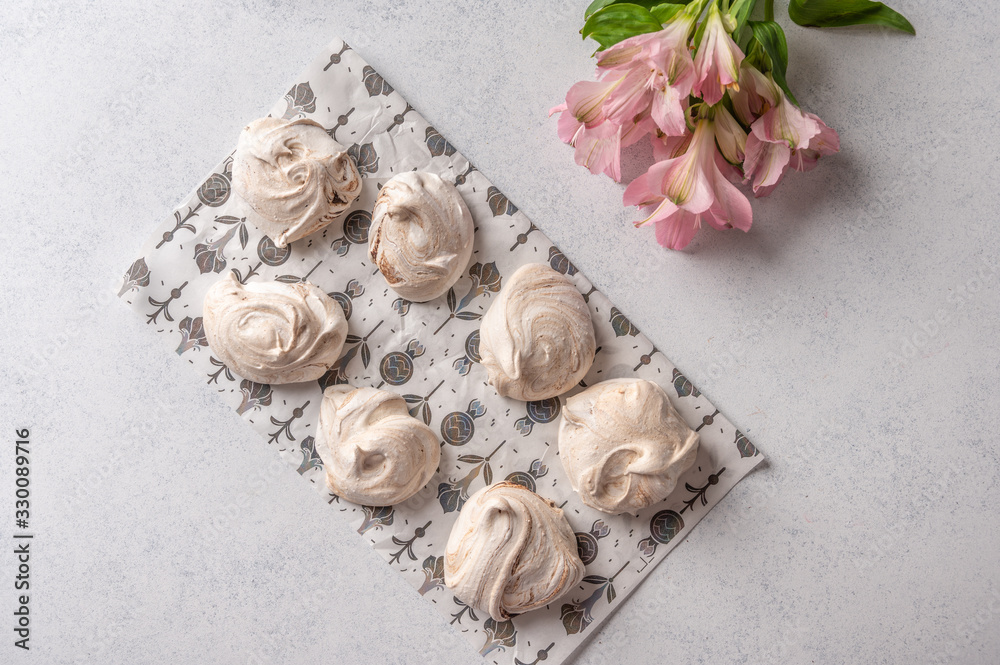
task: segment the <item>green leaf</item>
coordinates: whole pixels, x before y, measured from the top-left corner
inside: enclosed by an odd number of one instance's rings
[[[759,43],[771,60],[772,68],[771,74],[775,81],[782,89],[792,103],[799,105],[789,88],[785,77],[788,58],[787,45],[784,33],[780,25],[773,21],[749,21],[748,24],[752,30],[754,39]]]
[[[736,0],[731,7],[730,13],[736,23],[736,28],[733,34],[737,35],[746,24],[750,15],[755,7],[757,0]]]
[[[599,10],[611,5],[618,4],[622,4],[627,0],[593,0],[585,11],[585,19],[587,19]],[[651,11],[663,3],[663,0],[632,0],[629,4],[635,4],[643,7]],[[687,1],[680,4],[687,4]]]
[[[585,20],[601,9],[618,1],[619,0],[593,0],[585,11]]]
[[[707,26],[708,20],[701,20],[698,24],[692,39],[691,43],[695,50],[699,48]]]
[[[584,38],[591,37],[600,44],[602,49],[609,47],[632,36],[661,30],[662,26],[646,8],[633,4],[626,3],[607,6],[593,14],[586,22],[581,32]]]
[[[894,28],[915,36],[915,30],[911,23],[902,15],[881,2],[873,2],[869,0],[790,0],[788,11],[791,19],[799,25],[810,27],[833,27],[863,24],[879,25]]]
[[[685,4],[678,4],[664,3],[653,6],[650,10],[651,15],[661,24],[665,23],[685,8]]]

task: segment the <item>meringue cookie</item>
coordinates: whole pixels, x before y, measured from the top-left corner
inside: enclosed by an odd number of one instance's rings
[[[471,496],[464,506],[452,530],[446,547],[444,567],[446,585],[461,600],[471,607],[488,612],[495,621],[506,621],[511,615],[527,612],[553,602],[578,584],[584,576],[584,565],[579,556],[574,532],[560,509],[525,487],[507,482],[501,482],[481,489]]]
[[[621,378],[600,382],[567,399],[562,414],[559,433],[559,456],[572,486],[586,505],[609,514],[633,513],[665,499],[673,490],[681,474],[693,465],[699,448],[699,435],[682,420],[659,385],[643,379]]]
[[[369,387],[355,388],[348,385],[334,385],[324,391],[315,446],[323,462],[328,486],[332,492],[353,503],[372,506],[388,506],[405,501],[425,486],[437,469],[440,459],[440,446],[435,432],[422,421],[410,415],[405,401],[399,395]]]
[[[518,269],[508,280],[496,301],[482,318],[480,345],[481,364],[488,370],[489,381],[500,395],[527,401],[541,400],[555,397],[569,390],[582,380],[592,365],[596,348],[595,333],[588,306],[575,286],[563,275],[543,264],[527,264]]]
[[[362,181],[356,165],[341,145],[332,139],[321,125],[311,120],[302,118],[290,121],[269,117],[256,120],[245,127],[240,136],[232,165],[232,187],[249,209],[247,213],[253,222],[280,247],[325,227],[348,208],[361,191]]]
[[[405,299],[415,302],[425,302],[443,295],[459,279],[470,260],[473,246],[474,225],[470,211],[455,186],[432,173],[410,171],[395,176],[382,187],[375,205],[369,235],[369,254],[393,290]]]
[[[310,381],[320,378],[339,358],[347,333],[348,325],[341,305],[310,283],[254,282],[243,286],[231,271],[211,287],[206,294],[203,305],[203,322],[208,343],[214,354],[236,374],[261,384],[280,384]]]

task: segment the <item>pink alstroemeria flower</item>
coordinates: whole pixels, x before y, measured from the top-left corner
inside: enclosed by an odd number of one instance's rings
[[[617,124],[609,122],[603,108],[604,104],[617,82],[600,82],[582,81],[573,85],[567,93],[567,102],[550,110],[549,115],[561,113],[556,129],[561,140],[575,148],[575,161],[595,174],[603,172],[615,180],[620,180],[620,165],[621,131]]]
[[[748,126],[774,106],[781,91],[771,79],[756,68],[744,62],[740,65],[739,89],[730,91],[730,98],[737,116],[743,124]]]
[[[715,108],[715,133],[717,144],[726,161],[733,165],[741,164],[744,160],[747,134],[742,127],[723,105]]]
[[[839,151],[839,135],[816,115],[802,111],[788,100],[780,89],[774,86],[778,98],[776,104],[753,122],[746,143],[746,157],[744,163],[745,182],[753,181],[754,196],[760,197],[770,194],[783,177],[789,166],[800,171],[807,171],[814,167],[820,156],[832,154]]]
[[[636,223],[636,227],[655,223],[657,240],[661,245],[673,249],[682,249],[687,246],[704,221],[719,229],[738,228],[747,232],[752,222],[752,211],[749,201],[725,176],[720,167],[727,163],[716,149],[714,121],[705,118],[698,120],[694,133],[690,138],[669,138],[669,144],[655,152],[668,157],[653,165],[645,174],[638,177],[626,188],[623,199],[624,205],[655,206],[647,218]]]
[[[561,113],[557,126],[557,133],[561,140],[575,148],[574,155],[575,161],[595,174],[604,173],[617,182],[621,180],[620,154],[623,147],[627,147],[655,128],[648,113],[638,115],[623,126],[619,126],[609,121],[602,119],[589,126],[575,116],[566,103],[550,109],[549,115]]]
[[[703,98],[704,102],[710,105],[716,105],[728,90],[739,90],[740,65],[744,58],[744,54],[730,36],[726,23],[716,3],[711,2],[705,22],[703,37],[694,60],[694,65],[697,77],[693,90],[695,95]]]
[[[695,69],[688,45],[697,17],[689,5],[687,9],[678,13],[660,31],[634,36],[612,46],[598,56],[598,74],[603,77],[603,82],[614,82],[604,106],[607,117],[614,122],[623,124],[639,113],[647,111],[660,130],[669,135],[679,135],[685,131],[685,119],[686,101],[695,82]]]
[[[564,142],[574,147],[574,159],[578,164],[587,168],[594,174],[604,173],[618,182],[621,176],[620,168],[621,128],[614,124],[606,121],[598,122],[589,127],[575,116],[568,108],[566,103],[551,109],[549,115],[561,113],[557,126],[558,137]]]

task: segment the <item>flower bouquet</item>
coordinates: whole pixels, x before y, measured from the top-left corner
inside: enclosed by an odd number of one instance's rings
[[[596,0],[586,9],[582,36],[597,41],[597,81],[580,81],[570,88],[563,103],[549,113],[559,113],[558,136],[575,149],[575,160],[593,173],[602,173],[621,181],[621,149],[649,136],[656,162],[624,189],[623,203],[643,209],[647,215],[635,226],[654,226],[658,243],[673,250],[686,247],[704,222],[716,228],[749,230],[752,222],[752,205],[736,184],[750,185],[755,197],[766,196],[779,184],[788,169],[811,170],[821,156],[839,152],[839,135],[816,115],[801,110],[786,81],[788,54],[784,31],[774,19],[773,0],[764,0],[764,20],[750,20],[758,0],[692,0],[686,4]],[[903,16],[881,3],[864,0],[790,0],[789,17],[799,25],[820,27],[870,24],[886,26],[914,34],[914,28]]]

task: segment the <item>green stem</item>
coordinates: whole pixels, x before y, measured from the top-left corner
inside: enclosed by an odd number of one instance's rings
[[[765,21],[774,21],[774,10],[773,8],[774,0],[765,0]]]
[[[700,18],[706,7],[708,7],[710,3],[718,0],[696,0],[688,3],[684,11],[689,12],[689,15],[694,17],[696,20]]]

